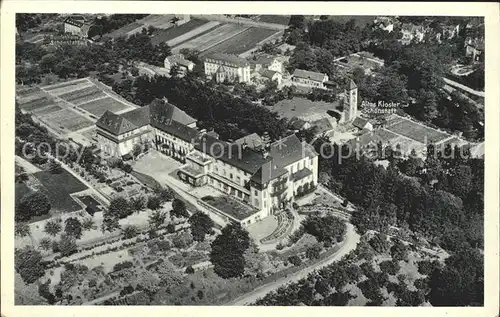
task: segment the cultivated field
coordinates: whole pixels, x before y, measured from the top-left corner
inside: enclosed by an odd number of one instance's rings
[[[51,105],[41,108],[39,108],[31,112],[37,116],[43,116],[60,110],[64,107],[58,104],[51,104]]]
[[[264,40],[277,32],[278,31],[263,28],[251,27],[243,32],[203,52],[202,56],[203,55],[216,52],[219,53],[235,54],[238,55],[252,49],[260,42]]]
[[[21,109],[22,110],[26,112],[32,112],[38,109],[44,108],[51,105],[55,104],[54,100],[49,96],[39,95],[36,98],[26,102],[24,101],[19,101],[19,105]]]
[[[401,117],[400,120],[389,126],[385,128],[390,131],[414,140],[421,143],[437,142],[445,139],[450,136],[447,134],[425,126]]]
[[[195,49],[202,52],[222,42],[227,40],[232,37],[237,35],[249,28],[250,27],[240,25],[230,24],[226,24],[211,31],[200,37],[195,38],[180,45],[174,48],[172,52],[177,52],[184,48]]]
[[[94,85],[93,85],[86,88],[78,90],[68,92],[59,96],[58,97],[64,100],[72,103],[75,104],[86,102],[103,96],[103,92],[99,88]]]
[[[218,24],[211,25],[206,21],[198,19],[193,19],[177,27],[173,27],[166,29],[156,30],[153,35],[151,42],[155,45],[162,42],[166,42],[170,46],[176,45],[176,44],[186,40],[206,30],[207,24],[209,29],[210,28]],[[179,38],[179,41],[176,39]]]
[[[66,108],[48,114],[40,117],[41,119],[55,129],[62,133],[73,132],[90,126],[94,124],[92,121],[80,115],[76,112]]]
[[[118,38],[116,37],[126,36],[128,32],[132,31],[138,28],[142,28],[142,24],[137,22],[133,22],[133,23],[127,25],[112,32],[106,35],[112,38]]]
[[[175,17],[175,15],[158,15],[152,14],[150,15],[137,21],[139,23],[145,26],[145,27],[150,26],[163,29],[172,27],[171,19]]]
[[[69,87],[74,86],[72,87],[82,84],[86,83],[89,81],[85,78],[81,79],[80,79],[68,81],[56,84],[46,86],[42,87],[44,90],[52,92],[53,90],[65,87]]]
[[[132,109],[127,105],[122,103],[110,97],[106,97],[104,98],[85,103],[79,105],[79,108],[83,109],[89,112],[98,117],[100,117],[107,110],[112,111],[110,112],[116,113],[122,111],[126,109]]]
[[[288,15],[261,15],[258,17],[258,21],[261,22],[279,24],[284,25],[288,25],[290,20],[290,16]]]
[[[93,86],[93,84],[86,80],[81,82],[73,83],[69,84],[71,85],[66,85],[62,87],[51,88],[49,89],[45,88],[43,89],[53,95],[57,96],[64,95],[68,93],[84,89]]]

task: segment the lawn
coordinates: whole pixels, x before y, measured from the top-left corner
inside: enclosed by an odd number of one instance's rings
[[[277,32],[278,31],[263,28],[251,27],[243,32],[219,44],[214,46],[203,53],[204,55],[215,52],[222,53],[234,54],[238,55],[252,49],[256,47],[257,43],[258,43],[264,40]]]
[[[114,99],[110,97],[100,99],[96,100],[79,105],[79,107],[89,112],[98,117],[102,116],[106,110],[108,110],[114,113],[130,108],[129,106]]]
[[[193,30],[173,39],[167,42],[168,46],[175,47],[182,44],[187,42],[201,37],[226,24],[216,21],[211,21]]]
[[[329,117],[326,111],[335,109],[339,106],[337,102],[333,103],[329,103],[321,101],[316,101],[314,102],[305,98],[297,97],[292,98],[294,99],[286,99],[279,102],[275,106],[270,107],[270,110],[275,111],[282,117],[290,119],[296,117],[308,121],[314,121],[322,118]]]
[[[185,43],[180,45],[175,48],[178,51],[183,48],[195,49],[202,52],[244,31],[249,27],[240,25],[232,24],[226,24],[204,35],[205,36],[198,37]]]
[[[231,198],[227,196],[220,196],[204,199],[202,199],[204,202],[217,209],[237,219],[242,220],[255,213],[256,211],[249,206],[235,199]]]
[[[159,29],[155,31],[151,39],[152,44],[154,45],[158,44],[162,42],[166,42],[176,38],[197,28],[209,22],[208,21],[197,19],[191,19],[190,21],[181,25],[177,27],[173,27],[166,29]]]
[[[64,169],[60,174],[53,174],[47,171],[43,171],[33,174],[40,182],[43,186],[42,190],[46,193],[52,206],[52,211],[69,212],[79,211],[81,207],[70,195],[70,194],[81,191],[86,190],[86,186]]]
[[[449,135],[438,131],[432,128],[411,121],[406,119],[404,119],[397,123],[385,128],[388,130],[401,135],[412,139],[418,142],[425,144],[431,142],[435,142],[440,141],[450,136]]]
[[[94,123],[88,119],[80,115],[69,109],[63,109],[43,116],[43,120],[48,122],[53,128],[63,132],[72,132],[87,127],[92,126]]]

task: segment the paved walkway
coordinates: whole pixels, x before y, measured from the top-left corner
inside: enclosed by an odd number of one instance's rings
[[[345,240],[343,244],[337,252],[326,258],[289,276],[281,278],[276,281],[269,283],[257,288],[251,292],[241,296],[232,301],[229,305],[238,306],[250,305],[260,298],[264,297],[268,293],[288,284],[296,282],[303,278],[305,278],[311,273],[341,259],[345,255],[355,249],[361,237],[355,232],[353,225],[348,223],[346,228],[347,230]]]

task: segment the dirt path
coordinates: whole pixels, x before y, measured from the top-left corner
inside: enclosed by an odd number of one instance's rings
[[[274,282],[269,283],[257,288],[251,292],[243,295],[230,302],[229,305],[240,306],[248,305],[263,297],[268,293],[277,289],[282,286],[299,281],[301,279],[307,277],[307,275],[314,271],[322,268],[332,263],[341,259],[345,255],[356,248],[356,246],[360,239],[360,236],[356,233],[352,224],[347,223],[346,239],[339,251],[311,266],[307,267],[302,270],[297,272],[290,276],[282,278]]]
[[[41,169],[37,167],[25,159],[21,157],[17,156],[15,156],[15,162],[22,167],[23,167],[27,174],[31,174],[36,173],[41,171]]]

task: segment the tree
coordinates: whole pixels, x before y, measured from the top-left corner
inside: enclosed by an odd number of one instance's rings
[[[87,217],[83,219],[82,224],[82,229],[85,230],[89,231],[93,229],[94,229],[94,223],[93,218],[89,217]]]
[[[184,249],[188,247],[193,243],[193,239],[192,235],[188,232],[182,232],[177,234],[172,238],[172,242],[175,247],[180,249]]]
[[[135,197],[134,197],[130,199],[130,204],[133,210],[137,211],[141,211],[145,209],[146,207],[146,197],[142,195],[139,196]]]
[[[152,195],[154,196],[149,196],[147,200],[147,208],[151,209],[152,210],[156,210],[160,208],[161,208],[161,201],[159,198],[159,197]]]
[[[399,262],[391,261],[384,261],[379,264],[381,271],[391,275],[396,275],[399,271],[400,267],[398,263]]]
[[[129,239],[134,237],[138,234],[139,230],[138,230],[137,226],[131,225],[126,225],[122,230],[122,232],[124,239]]]
[[[39,243],[42,250],[47,251],[51,250],[52,246],[52,240],[50,238],[46,237],[45,237],[41,239]]]
[[[46,214],[51,210],[51,205],[47,196],[41,192],[37,191],[26,195],[22,197],[15,211],[16,221],[27,221],[31,219],[31,217],[41,216]]]
[[[306,250],[306,256],[307,258],[312,260],[313,259],[317,259],[321,256],[320,255],[321,248],[317,245],[311,247]]]
[[[189,217],[189,213],[187,212],[185,203],[181,200],[177,199],[174,199],[172,203],[172,209],[171,214],[172,214],[176,217]]]
[[[112,200],[105,214],[113,218],[118,219],[126,218],[127,217],[133,213],[133,211],[128,201],[123,197],[117,197]]]
[[[61,232],[62,228],[60,222],[56,221],[51,219],[46,222],[44,228],[44,232],[45,232],[50,235],[55,237],[57,235]]]
[[[40,61],[40,67],[43,73],[52,73],[56,65],[59,61],[56,55],[54,54],[50,53],[43,56]]]
[[[172,264],[169,260],[163,258],[156,267],[156,271],[161,281],[162,286],[164,286],[170,289],[177,286],[181,284],[183,280],[183,276],[178,270],[176,266]]]
[[[70,235],[66,235],[62,234],[58,246],[62,256],[68,256],[76,252],[77,248],[76,241],[74,237]]]
[[[45,275],[45,269],[43,263],[41,253],[30,246],[23,247],[25,248],[15,250],[15,268],[16,272],[20,274],[21,277],[25,283],[30,284],[36,281],[41,277]]]
[[[163,211],[159,210],[157,210],[150,215],[149,218],[148,223],[149,221],[149,226],[154,229],[157,229],[162,226],[165,222],[167,217],[167,213]]]
[[[156,293],[159,289],[159,286],[161,281],[157,275],[150,271],[143,268],[140,268],[134,272],[136,272],[136,281],[137,285],[136,289],[141,290],[151,295]]]
[[[77,218],[71,217],[66,219],[65,224],[65,232],[68,236],[72,236],[76,239],[80,239],[82,234],[82,226],[80,222]]]
[[[207,214],[198,211],[192,214],[188,221],[191,226],[191,232],[195,241],[204,241],[206,234],[210,234],[214,225],[213,221]]]
[[[302,261],[299,256],[295,255],[288,257],[288,262],[294,265],[295,266],[300,266],[302,263]]]
[[[404,260],[402,261],[407,261],[408,259],[408,248],[401,240],[397,240],[391,248],[390,250],[392,256],[394,260],[399,261]]]
[[[155,193],[159,198],[161,201],[162,202],[166,202],[171,201],[174,197],[174,193],[171,188],[165,187],[160,187],[155,189]]]
[[[316,215],[310,215],[302,222],[305,232],[310,234],[316,237],[318,241],[322,241],[339,242],[343,240],[343,237],[346,231],[346,226],[344,222],[338,218],[334,216],[330,215],[323,217]]]
[[[242,228],[240,224],[236,223],[230,223],[222,229],[221,234],[212,242],[211,247],[210,259],[214,266],[215,273],[223,278],[228,278],[241,276],[244,272],[245,266],[244,252],[250,247],[250,239],[247,231]]]
[[[370,247],[371,246],[376,252],[380,253],[384,253],[384,252],[388,251],[389,247],[390,246],[388,240],[387,242],[387,237],[385,234],[377,233],[369,240]]]
[[[29,236],[31,233],[30,228],[28,224],[24,222],[16,222],[15,225],[15,235],[21,237]]]

